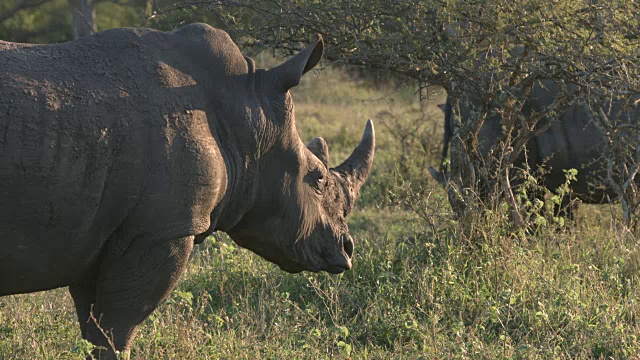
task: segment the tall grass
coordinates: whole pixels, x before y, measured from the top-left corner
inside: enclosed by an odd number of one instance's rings
[[[348,155],[359,140],[366,119],[370,117],[376,122],[377,148],[375,167],[348,225],[356,241],[354,270],[338,276],[323,274],[287,274],[248,251],[240,248],[224,235],[211,236],[203,247],[197,249],[181,284],[168,300],[142,325],[131,355],[136,359],[287,359],[294,358],[421,359],[444,358],[477,359],[631,359],[640,354],[638,311],[640,256],[637,238],[619,225],[616,207],[592,206],[583,211],[576,226],[563,231],[542,228],[535,236],[511,234],[503,213],[478,214],[469,225],[454,222],[444,193],[428,177],[424,163],[438,164],[442,116],[437,106],[442,96],[419,103],[412,87],[370,87],[340,71],[327,69],[306,78],[294,92],[298,128],[304,141],[323,135],[329,144],[333,166]],[[82,359],[88,345],[81,340],[70,297],[63,288],[55,291],[0,298],[0,359]]]

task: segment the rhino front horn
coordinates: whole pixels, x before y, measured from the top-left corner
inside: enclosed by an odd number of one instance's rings
[[[359,189],[369,175],[373,162],[375,150],[375,133],[373,123],[370,118],[367,122],[362,138],[359,144],[352,153],[342,164],[335,168],[339,172],[345,175],[351,183],[353,187],[353,191],[355,196],[359,193]]]

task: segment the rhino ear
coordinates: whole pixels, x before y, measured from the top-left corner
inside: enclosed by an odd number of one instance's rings
[[[329,168],[329,157],[328,146],[325,140],[321,137],[316,137],[307,144],[307,148],[325,165],[325,167]]]
[[[304,50],[300,52],[282,64],[271,70],[277,88],[282,91],[285,92],[291,88],[298,85],[302,76],[307,72],[316,66],[322,57],[324,49],[324,46],[322,38],[320,34],[318,34],[316,41]]]

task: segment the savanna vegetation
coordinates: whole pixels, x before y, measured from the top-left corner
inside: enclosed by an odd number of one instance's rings
[[[513,202],[497,201],[459,222],[450,205],[447,192],[428,176],[427,167],[440,163],[443,114],[436,106],[444,102],[445,91],[482,91],[488,80],[480,75],[495,70],[493,86],[510,95],[542,78],[569,79],[616,96],[638,90],[638,21],[637,2],[534,1],[521,2],[427,1],[272,1],[169,2],[95,1],[97,29],[143,24],[166,29],[197,20],[227,28],[247,52],[254,54],[277,45],[286,53],[299,48],[299,42],[320,31],[328,42],[327,57],[337,65],[358,65],[354,67],[325,66],[293,89],[298,129],[305,142],[318,135],[327,139],[333,159],[343,159],[357,143],[365,119],[372,118],[377,126],[377,150],[374,168],[348,224],[356,242],[354,269],[340,276],[313,273],[287,274],[247,250],[241,249],[222,233],[211,237],[194,252],[188,271],[172,297],[143,324],[130,355],[135,359],[252,359],[321,358],[386,359],[392,358],[529,359],[633,359],[640,356],[640,303],[640,246],[637,233],[618,204],[584,206],[574,225],[552,215],[542,219],[524,206],[517,210],[531,226],[525,231],[513,225]],[[64,288],[53,291],[0,298],[0,359],[83,359],[92,346],[81,339],[72,300]],[[0,38],[17,41],[51,42],[71,39],[72,13],[66,0],[31,1],[34,5],[0,20]],[[490,105],[517,109],[519,98],[506,96],[487,100],[487,108],[477,110],[480,122]],[[461,151],[473,150],[473,126],[460,128]],[[1,14],[29,1],[12,0],[0,5]],[[257,64],[268,67],[274,61],[263,52],[257,56]],[[515,45],[529,47],[524,56],[511,55]],[[633,181],[622,191],[632,204]],[[504,52],[500,57],[480,57],[489,50]],[[571,192],[570,173],[562,192]],[[554,111],[572,103],[568,96]],[[518,119],[505,116],[505,125]],[[552,204],[558,194],[546,197]]]

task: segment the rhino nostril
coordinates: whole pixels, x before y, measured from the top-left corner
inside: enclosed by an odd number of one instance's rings
[[[352,258],[353,255],[354,245],[353,241],[350,236],[345,236],[343,242],[343,248],[346,254],[349,258]]]

